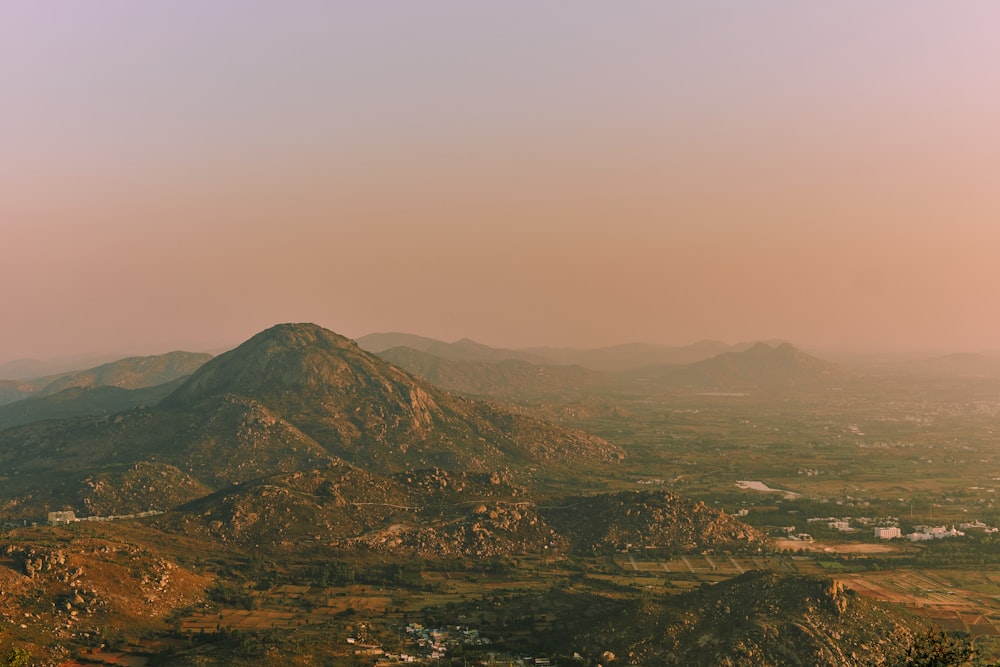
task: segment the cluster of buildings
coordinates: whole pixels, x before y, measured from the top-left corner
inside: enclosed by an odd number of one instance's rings
[[[903,535],[898,527],[883,528],[883,527],[875,528],[875,537],[881,539],[905,538],[913,542],[959,537],[963,537],[967,534],[963,530],[978,529],[988,533],[994,533],[1000,530],[979,521],[960,523],[958,529],[954,525],[949,528],[944,525],[933,526],[923,525],[914,526],[914,532]]]
[[[939,526],[914,526],[914,532],[905,534],[900,530],[898,518],[891,517],[816,517],[807,519],[808,523],[825,523],[829,529],[845,532],[855,532],[863,528],[872,529],[875,539],[898,539],[905,538],[914,542],[937,539],[966,536],[964,530],[977,529],[989,533],[998,532],[998,528],[992,527],[980,521],[976,521],[959,524],[957,529],[953,526],[949,528],[943,525]]]
[[[914,526],[916,531],[905,536],[912,542],[955,537],[961,537],[966,534],[953,526],[949,529],[943,526]]]
[[[490,644],[490,639],[481,636],[479,630],[460,626],[449,626],[445,628],[428,628],[418,623],[412,623],[405,626],[405,631],[410,641],[415,644],[417,656],[402,654],[398,657],[401,662],[412,662],[416,660],[431,659],[440,659],[445,657],[449,649],[459,646],[485,646]]]

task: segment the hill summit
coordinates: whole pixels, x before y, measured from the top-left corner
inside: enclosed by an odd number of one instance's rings
[[[648,367],[632,375],[660,381],[669,385],[720,388],[788,388],[826,383],[844,379],[847,375],[846,371],[838,365],[810,355],[789,343],[781,343],[773,346],[759,341],[746,350],[720,354],[705,360],[679,367]]]
[[[361,386],[386,383],[374,381],[378,375],[396,376],[390,366],[362,350],[351,340],[314,324],[279,324],[257,334],[236,348],[219,356],[197,372],[168,398],[167,405],[189,405],[210,396],[230,393],[248,397],[281,396],[290,392],[325,393],[356,390]]]

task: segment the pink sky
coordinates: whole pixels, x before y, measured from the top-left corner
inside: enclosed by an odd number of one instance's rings
[[[633,341],[685,344],[705,337],[733,341],[781,338],[811,347],[953,351],[999,349],[1000,249],[1000,5],[988,2],[532,3],[141,2],[43,3],[13,0],[0,6],[0,360],[91,352],[148,353],[235,343],[278,321],[312,321],[349,336],[396,329],[451,340],[465,336],[498,346],[557,345],[594,346]]]

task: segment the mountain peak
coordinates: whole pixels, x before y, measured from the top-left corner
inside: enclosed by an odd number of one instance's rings
[[[362,351],[354,341],[311,323],[289,323],[276,325],[257,334],[236,348],[217,357],[194,373],[191,378],[166,399],[165,405],[190,404],[208,396],[230,393],[248,396],[279,393],[289,390],[327,391],[347,385],[355,367],[381,363]]]
[[[357,349],[357,344],[353,341],[313,323],[279,323],[257,334],[242,345],[247,345],[256,341],[270,341],[287,347],[291,349],[302,349],[318,343],[325,343],[333,346]]]

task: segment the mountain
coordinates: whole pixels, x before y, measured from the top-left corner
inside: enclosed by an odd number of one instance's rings
[[[160,404],[167,410],[202,409],[231,395],[254,400],[304,433],[328,453],[378,472],[395,472],[409,468],[439,467],[489,471],[503,466],[550,460],[607,460],[618,457],[620,452],[598,438],[507,413],[492,405],[457,398],[359,348],[353,341],[313,325],[280,325],[255,336],[236,349],[210,361]]]
[[[23,380],[65,373],[94,366],[100,364],[108,363],[120,358],[113,355],[95,355],[91,354],[63,357],[45,360],[31,359],[18,359],[0,364],[0,378]]]
[[[749,344],[730,345],[717,341],[705,340],[687,346],[677,347],[640,343],[634,343],[584,350],[568,348],[530,348],[524,351],[546,359],[553,363],[565,365],[577,365],[593,370],[611,372],[625,371],[653,365],[674,365],[694,363],[727,352],[741,351],[750,348]]]
[[[449,343],[433,339],[408,334],[391,333],[387,334],[370,334],[357,340],[359,346],[366,350],[376,353],[381,353],[391,348],[406,347],[445,359],[456,361],[471,361],[494,362],[508,360],[518,360],[533,363],[546,363],[546,358],[523,351],[490,347],[466,338]]]
[[[0,430],[37,421],[89,415],[109,415],[142,406],[153,406],[179,386],[185,378],[179,378],[170,382],[140,389],[126,389],[109,386],[72,387],[52,394],[38,396],[30,395],[26,398],[4,405],[0,405]]]
[[[705,340],[688,345],[675,347],[655,344],[633,343],[590,349],[535,347],[516,350],[490,347],[465,338],[451,343],[406,333],[373,333],[358,338],[357,343],[361,348],[387,358],[398,359],[406,363],[415,363],[394,349],[406,348],[451,361],[469,361],[493,363],[504,361],[520,361],[539,366],[577,366],[593,371],[615,373],[638,370],[646,367],[688,365],[728,353],[737,353],[750,350],[755,344],[749,343],[727,344],[719,341]],[[779,348],[788,344],[781,341],[768,341],[756,344]]]
[[[139,389],[163,384],[191,374],[211,358],[210,354],[177,351],[159,355],[134,357],[122,359],[85,370],[66,373],[32,380],[31,384],[37,388],[40,395],[48,395],[73,387],[111,386],[126,389]]]
[[[607,383],[608,379],[604,374],[577,366],[540,365],[520,360],[506,360],[494,362],[474,361],[455,361],[407,347],[394,347],[376,353],[383,359],[442,388],[464,394],[510,400],[516,400],[549,396],[565,396],[585,388],[599,386]]]
[[[448,345],[442,341],[435,339],[412,334],[393,332],[385,333],[371,333],[356,339],[357,345],[368,352],[378,353],[391,348],[400,347],[407,347],[424,352],[436,345]]]
[[[772,346],[765,343],[757,343],[748,349],[740,352],[729,352],[698,362],[678,367],[651,367],[633,371],[627,375],[633,379],[673,386],[687,386],[710,389],[786,388],[841,381],[848,377],[847,372],[839,366],[807,354],[788,343]]]
[[[171,465],[211,490],[280,474],[325,469],[345,461],[378,475],[432,467],[481,472],[534,465],[564,465],[616,461],[622,456],[621,450],[596,437],[505,412],[491,404],[459,399],[362,350],[352,341],[312,324],[274,326],[203,365],[158,405],[100,418],[80,418],[23,425],[0,432],[0,470],[6,471],[5,494],[55,505],[79,503],[79,479],[98,470],[116,469],[150,461]]]
[[[121,359],[83,370],[78,370],[17,381],[0,380],[0,405],[21,400],[28,397],[51,395],[70,388],[107,387],[116,387],[120,389],[142,389],[171,382],[181,377],[189,375],[212,357],[207,354],[177,351],[164,354]]]

